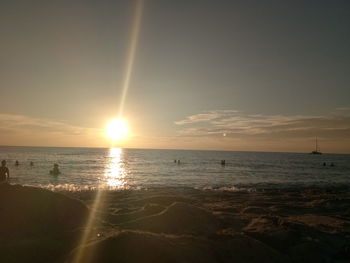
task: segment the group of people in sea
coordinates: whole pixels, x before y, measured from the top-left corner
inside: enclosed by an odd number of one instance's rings
[[[15,161],[15,166],[19,166],[20,165],[18,160]],[[34,166],[34,162],[32,160],[30,163],[30,166]],[[7,162],[4,160],[3,160],[3,161]]]
[[[226,164],[226,160],[221,160],[221,166],[225,166]],[[176,160],[175,158],[174,163],[180,164],[180,160]],[[336,165],[333,163],[334,162],[330,163],[330,165],[328,166],[333,167]],[[323,166],[327,166],[326,161],[325,163],[324,161]]]
[[[226,165],[226,160],[221,160],[221,165],[224,166]],[[180,160],[176,160],[175,158],[174,163],[180,164],[181,163]]]
[[[6,160],[2,160],[0,168],[0,183],[5,182],[9,180],[10,176],[9,168],[5,165],[7,164]],[[61,173],[59,169],[59,167],[57,163],[55,163],[52,170],[50,170],[49,174],[56,176],[60,174]],[[16,160],[15,165],[15,166],[19,166],[20,165],[18,160]],[[31,161],[30,164],[30,166],[34,166],[34,162]]]
[[[6,165],[6,160],[2,160],[0,168],[0,183],[8,181],[10,177],[10,175],[8,167]],[[61,173],[59,169],[59,165],[56,163],[54,163],[53,169],[49,171],[50,174],[56,176],[57,176]],[[221,165],[224,166],[226,165],[226,160],[221,160]],[[15,166],[19,166],[20,165],[18,159],[17,161],[16,159]],[[180,164],[180,160],[174,160],[174,163]],[[34,166],[34,162],[32,160],[30,163],[30,166]],[[333,167],[335,166],[334,163],[331,163],[330,166]],[[323,165],[324,166],[328,165],[324,162]]]

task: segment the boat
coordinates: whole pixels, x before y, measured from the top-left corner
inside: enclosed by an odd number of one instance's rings
[[[319,155],[323,153],[321,152],[320,152],[318,148],[318,143],[317,138],[316,136],[315,146],[315,150],[310,153],[311,154],[318,154]]]

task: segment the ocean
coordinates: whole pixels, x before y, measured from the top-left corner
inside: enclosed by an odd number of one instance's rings
[[[10,183],[42,187],[54,190],[64,189],[73,191],[98,188],[114,190],[133,189],[144,189],[156,187],[187,187],[205,189],[229,190],[246,189],[250,190],[261,189],[274,189],[320,187],[348,187],[350,183],[350,155],[336,154],[313,155],[306,153],[241,152],[235,151],[162,150],[150,149],[61,148],[51,147],[0,147],[0,160],[5,159],[10,170]],[[58,163],[61,174],[57,176],[49,175],[54,163]],[[221,160],[226,160],[226,166],[221,166]],[[15,160],[19,160],[19,166],[15,166]],[[34,166],[30,166],[30,161],[34,162]],[[181,160],[175,164],[174,160]]]

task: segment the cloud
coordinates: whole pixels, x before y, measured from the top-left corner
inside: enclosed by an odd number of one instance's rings
[[[83,127],[70,124],[63,121],[58,121],[31,117],[22,115],[4,114],[0,114],[0,144],[7,145],[15,145],[19,144],[30,145],[64,145],[64,141],[69,141],[73,145],[84,145],[84,140],[86,144],[89,139],[95,139],[101,132],[97,129]]]
[[[226,110],[224,111],[216,110],[189,116],[182,120],[174,122],[182,128],[178,131],[180,136],[216,136],[220,135],[233,136],[236,138],[247,138],[251,137],[258,138],[290,138],[322,136],[329,138],[333,137],[342,138],[350,138],[350,114],[344,114],[319,116],[289,115],[274,115],[252,114],[246,114],[242,112],[233,110]]]
[[[239,111],[229,110],[220,110],[218,111],[211,111],[204,113],[197,114],[186,117],[184,120],[177,121],[174,123],[178,125],[193,124],[191,123],[205,122],[216,119],[221,118],[226,114],[231,114],[236,113]]]
[[[339,107],[334,110],[338,111],[345,111],[350,112],[350,107]]]
[[[62,121],[55,121],[44,119],[34,118],[26,116],[20,115],[0,114],[0,126],[14,132],[20,133],[31,132],[35,131],[36,132],[42,132],[55,134],[72,135],[79,135],[88,133],[89,129],[87,128],[71,125]]]

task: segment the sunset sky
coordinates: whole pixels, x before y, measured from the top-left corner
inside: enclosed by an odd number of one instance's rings
[[[131,74],[122,115],[129,125],[129,137],[118,142],[117,146],[135,148],[162,148],[309,152],[314,149],[315,136],[319,139],[322,152],[350,152],[350,0],[298,0],[291,1],[269,0],[215,1],[197,0],[145,0],[139,20],[140,24]],[[29,1],[5,0],[0,3],[0,145],[61,146],[110,147],[110,142],[103,133],[108,121],[118,117],[134,29],[137,23],[135,12],[138,1],[71,0]]]

